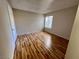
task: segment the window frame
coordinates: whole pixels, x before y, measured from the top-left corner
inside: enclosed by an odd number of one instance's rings
[[[51,29],[53,24],[53,16],[45,16],[44,21],[44,29],[47,28],[47,29]],[[46,26],[46,17],[49,17],[47,18],[52,17],[51,22],[52,23]],[[49,23],[50,23],[50,22],[49,21]],[[49,25],[50,25],[50,26],[49,27]]]

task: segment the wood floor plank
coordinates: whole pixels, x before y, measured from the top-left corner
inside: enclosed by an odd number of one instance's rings
[[[16,44],[16,46],[14,54],[14,59],[64,59],[64,57],[67,47],[68,41],[55,35],[49,34],[45,32],[37,32],[39,33],[34,33],[21,35],[17,37]]]

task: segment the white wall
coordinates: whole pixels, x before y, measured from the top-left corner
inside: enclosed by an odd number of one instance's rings
[[[69,39],[72,27],[74,20],[74,19],[76,12],[77,6],[75,6],[73,7],[61,10],[54,12],[46,14],[46,16],[50,15],[54,16],[53,24],[51,29],[44,29],[47,31],[54,34],[64,38],[67,39]]]
[[[78,7],[78,11],[77,12],[75,21],[73,27],[70,39],[67,51],[65,59],[79,59],[79,5]]]
[[[14,9],[13,8],[15,21],[16,29],[18,35],[25,34],[33,32],[41,31],[43,29],[44,25],[44,16],[42,14],[38,14],[24,11]]]
[[[0,0],[0,59],[12,59],[13,58],[13,54],[14,50],[13,52],[14,47],[13,49],[12,38],[12,34],[9,20],[8,8],[8,4],[6,0]]]

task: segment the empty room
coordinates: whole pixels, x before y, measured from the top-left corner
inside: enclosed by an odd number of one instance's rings
[[[79,0],[0,0],[0,59],[79,59],[79,46],[78,48],[79,42]]]

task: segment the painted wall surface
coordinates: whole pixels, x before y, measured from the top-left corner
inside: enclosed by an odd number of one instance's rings
[[[54,18],[53,22],[52,27],[51,29],[45,28],[45,31],[47,31],[54,34],[64,38],[67,39],[71,38],[70,37],[70,35],[72,27],[74,20],[76,14],[77,6],[75,6],[73,7],[61,10],[54,12],[46,14],[46,16],[53,16]]]
[[[79,59],[79,7],[78,5],[78,9],[75,20],[72,31],[69,43],[68,48],[66,54],[65,59]]]
[[[44,16],[42,14],[38,14],[24,11],[13,9],[14,13],[15,22],[17,34],[19,35],[24,34],[35,32],[41,31],[44,27]]]
[[[11,30],[10,21],[8,20],[10,20],[8,12],[8,4],[6,0],[0,0],[0,59],[13,59],[14,47],[14,45],[12,44],[14,44],[12,40],[14,40],[12,38],[12,34]]]

